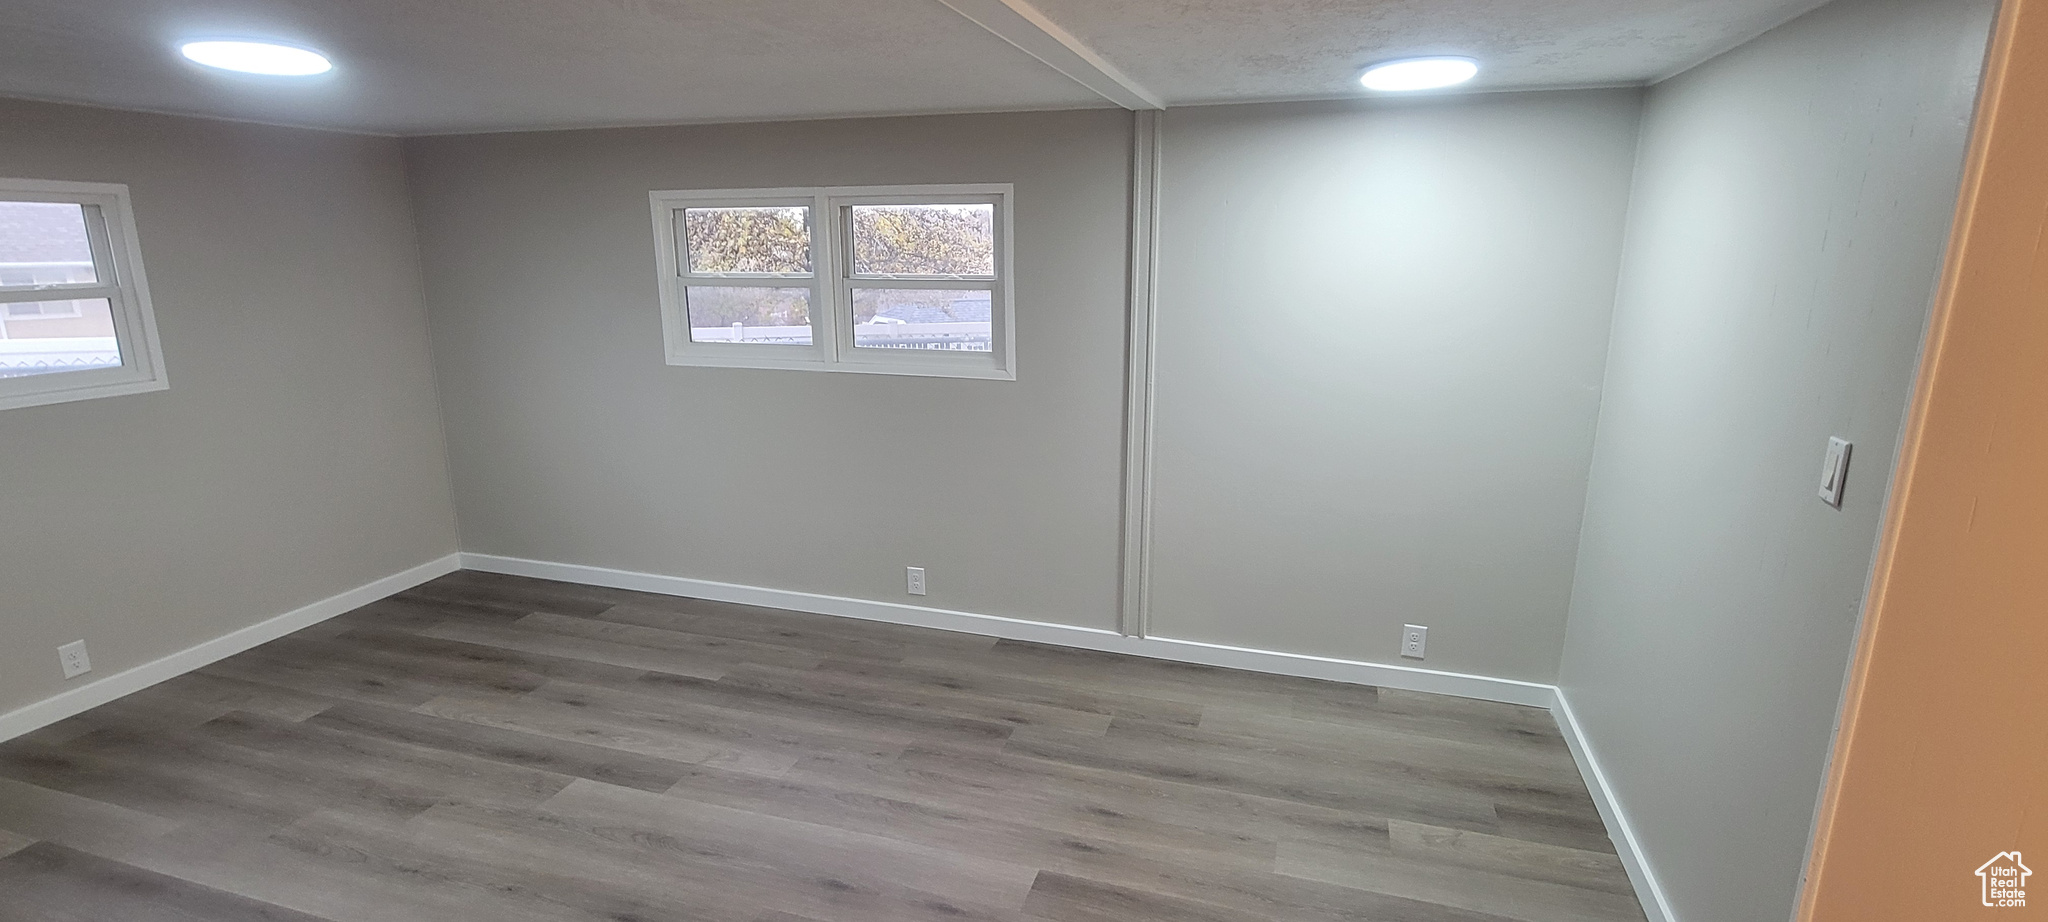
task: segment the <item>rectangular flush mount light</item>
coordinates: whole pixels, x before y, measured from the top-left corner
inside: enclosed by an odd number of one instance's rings
[[[1443,88],[1467,82],[1477,75],[1480,67],[1475,59],[1458,56],[1434,56],[1389,61],[1369,67],[1360,77],[1361,84],[1367,89],[1384,92],[1401,92]]]
[[[325,73],[333,69],[331,61],[324,55],[310,48],[269,41],[213,39],[184,42],[180,47],[180,53],[189,60],[208,67],[236,72],[272,76],[311,76]]]

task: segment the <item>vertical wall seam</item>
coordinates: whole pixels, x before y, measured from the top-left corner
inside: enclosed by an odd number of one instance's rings
[[[1154,347],[1157,294],[1157,240],[1160,175],[1159,110],[1133,111],[1131,182],[1131,227],[1128,253],[1129,301],[1127,313],[1127,372],[1123,496],[1122,598],[1120,608],[1120,631],[1127,636],[1146,637],[1149,631],[1153,451]]]

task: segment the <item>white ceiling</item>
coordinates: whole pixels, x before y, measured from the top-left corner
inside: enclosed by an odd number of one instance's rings
[[[4,0],[6,27],[0,30],[0,94],[394,134],[905,113],[1082,107],[1112,104],[1061,70],[1103,89],[1105,72],[1145,97],[1175,104],[1349,95],[1359,66],[1395,55],[1450,52],[1471,54],[1485,63],[1480,89],[1638,83],[1667,74],[1815,5],[1815,0],[1034,0],[1001,0],[1000,16],[965,17],[977,4],[960,0],[15,0]],[[181,38],[247,36],[291,40],[326,50],[338,65],[330,75],[298,80],[233,76],[204,70],[178,59],[172,47]],[[1022,37],[1008,20],[1038,22],[1046,31]],[[1101,72],[1079,73],[1078,61],[1094,61]],[[1014,44],[976,24],[1003,29]]]
[[[1041,12],[1173,105],[1265,99],[1324,98],[1352,93],[1361,68],[1393,57],[1459,53],[1479,59],[1484,67],[1471,89],[1518,89],[1643,83],[1666,77],[1819,5],[1823,0],[1113,0],[1031,0]]]

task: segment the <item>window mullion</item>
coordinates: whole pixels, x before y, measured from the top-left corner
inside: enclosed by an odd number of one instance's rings
[[[922,277],[898,278],[861,276],[848,279],[849,286],[859,288],[942,290],[995,290],[999,281],[992,278],[944,278]]]
[[[685,274],[679,277],[680,284],[685,286],[716,287],[804,288],[810,285],[815,277],[811,275],[774,276],[746,275],[726,276]]]
[[[850,307],[846,306],[842,283],[844,260],[851,244],[843,238],[842,220],[835,200],[821,192],[815,199],[812,211],[817,295],[819,301],[817,338],[824,344],[825,361],[829,364],[840,363],[851,344],[845,340],[851,336]]]
[[[112,285],[96,285],[87,287],[19,288],[0,289],[0,303],[15,303],[104,299],[118,301],[120,297],[120,287]]]

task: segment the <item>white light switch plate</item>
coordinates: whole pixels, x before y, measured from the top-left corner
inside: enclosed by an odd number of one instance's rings
[[[1820,487],[1818,491],[1819,497],[1831,507],[1841,508],[1852,443],[1840,438],[1830,438],[1825,458]]]

